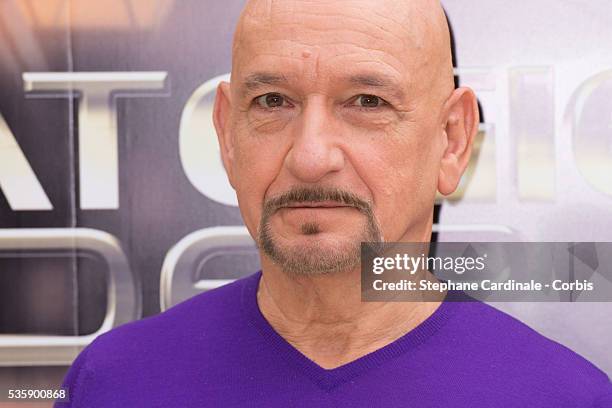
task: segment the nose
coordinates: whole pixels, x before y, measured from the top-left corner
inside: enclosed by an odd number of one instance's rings
[[[338,123],[323,97],[314,97],[304,105],[303,110],[296,119],[292,130],[293,142],[291,148],[286,157],[285,164],[290,173],[300,181],[306,183],[314,183],[319,181],[329,174],[340,171],[344,166],[344,154],[338,143],[339,131]]]

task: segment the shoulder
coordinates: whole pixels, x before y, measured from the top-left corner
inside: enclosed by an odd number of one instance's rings
[[[175,344],[197,337],[201,343],[212,334],[218,334],[228,328],[242,316],[241,307],[242,292],[245,286],[253,283],[259,273],[251,275],[218,288],[213,289],[190,298],[156,315],[145,318],[125,324],[101,335],[91,345],[95,350],[90,353],[90,359],[94,354],[103,353],[111,349],[116,352],[118,348],[127,351],[131,349],[142,352],[143,349],[156,348],[169,341]]]
[[[158,355],[171,345],[173,349],[196,342],[200,344],[206,344],[206,340],[215,337],[222,336],[225,331],[231,331],[241,324],[239,321],[242,317],[242,291],[247,285],[255,283],[258,273],[251,275],[228,284],[197,295],[182,302],[156,315],[148,317],[121,325],[99,336],[84,350],[88,364],[92,361],[103,361],[109,364],[122,358],[154,352]]]
[[[480,359],[481,363],[494,367],[494,371],[508,379],[508,385],[518,385],[532,389],[539,393],[552,393],[570,400],[600,399],[608,401],[612,392],[612,385],[607,375],[588,360],[561,344],[543,335],[514,317],[482,302],[462,302],[457,307],[458,314],[451,325],[456,332],[462,331],[466,336],[459,336],[473,344],[462,346],[465,350],[474,354],[474,359]]]
[[[164,383],[170,370],[187,375],[201,369],[203,359],[217,361],[210,356],[224,358],[236,341],[236,336],[244,327],[241,299],[244,288],[257,283],[258,272],[224,286],[202,293],[182,302],[159,314],[119,326],[99,336],[82,351],[72,365],[62,385],[69,390],[69,395],[79,402],[60,406],[88,406],[90,400],[112,399],[111,390],[120,390],[126,382],[135,390],[139,389],[137,385],[143,380],[143,373],[147,373],[146,378],[153,383]],[[145,383],[139,385],[141,389],[149,389]],[[124,395],[128,395],[132,391],[126,389]]]

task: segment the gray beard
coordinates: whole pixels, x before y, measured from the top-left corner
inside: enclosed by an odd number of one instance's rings
[[[265,202],[259,227],[257,243],[259,248],[286,273],[297,275],[321,275],[335,273],[359,267],[361,258],[361,242],[384,242],[381,230],[372,210],[371,204],[351,193],[340,190],[316,187],[314,188],[297,188]],[[276,241],[270,226],[270,218],[279,209],[293,203],[307,202],[312,203],[324,201],[335,201],[345,205],[350,205],[357,209],[364,215],[366,222],[363,230],[356,239],[340,247],[328,248],[316,242],[303,246],[279,245]],[[306,222],[300,227],[303,235],[316,235],[321,230],[316,222]]]

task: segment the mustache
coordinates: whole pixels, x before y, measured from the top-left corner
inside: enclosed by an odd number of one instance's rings
[[[367,201],[361,198],[355,194],[338,188],[314,187],[297,187],[270,199],[265,202],[263,210],[264,214],[270,215],[279,209],[292,204],[302,203],[306,202],[311,203],[330,201],[338,202],[343,205],[351,206],[365,213],[372,213],[372,205]]]

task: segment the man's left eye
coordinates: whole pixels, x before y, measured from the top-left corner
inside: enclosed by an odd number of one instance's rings
[[[388,104],[383,99],[377,96],[373,95],[363,94],[365,95],[359,95],[355,100],[353,105],[366,108],[374,108],[382,106]]]

